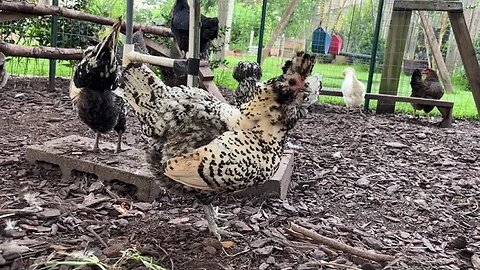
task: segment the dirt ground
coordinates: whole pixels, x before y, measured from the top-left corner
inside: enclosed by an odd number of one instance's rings
[[[68,81],[58,80],[57,91],[48,92],[46,79],[13,77],[0,93],[0,269],[39,269],[42,262],[63,258],[68,254],[94,254],[106,263],[121,256],[121,251],[134,247],[167,269],[189,270],[194,269],[363,269],[460,269],[474,269],[472,263],[480,263],[479,184],[480,124],[472,121],[456,121],[452,129],[439,129],[423,117],[419,120],[403,115],[346,114],[345,108],[323,104],[312,107],[309,116],[301,121],[289,136],[288,147],[295,151],[295,170],[287,200],[257,198],[245,200],[232,200],[220,205],[220,212],[227,215],[221,225],[243,234],[243,238],[222,239],[233,243],[233,247],[223,249],[218,241],[212,239],[208,231],[201,206],[192,201],[164,194],[154,203],[138,202],[129,187],[118,183],[100,183],[92,176],[78,174],[73,182],[63,182],[58,168],[30,164],[24,159],[25,146],[72,134],[93,137],[93,133],[73,115],[67,91]],[[354,247],[397,257],[391,264],[379,264],[288,233],[291,222]],[[130,116],[124,144],[142,148],[137,120]],[[120,269],[147,269],[136,262]],[[103,139],[113,141],[117,138],[113,133]]]

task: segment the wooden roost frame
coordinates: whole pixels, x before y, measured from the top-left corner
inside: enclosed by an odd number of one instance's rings
[[[380,87],[380,94],[396,95],[398,90],[399,81],[406,43],[409,30],[412,13],[413,10],[430,11],[443,11],[448,12],[448,14],[461,57],[476,105],[478,111],[480,114],[480,67],[478,63],[472,41],[467,26],[463,11],[463,4],[459,1],[427,1],[395,0],[394,3],[389,32],[387,40],[385,56]],[[393,113],[395,108],[395,102],[384,100],[379,100],[377,107],[377,113]]]

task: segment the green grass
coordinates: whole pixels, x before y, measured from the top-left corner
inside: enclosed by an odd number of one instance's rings
[[[474,119],[478,118],[477,110],[471,92],[463,85],[454,83],[454,93],[446,93],[442,99],[454,102],[454,118]],[[324,88],[340,88],[343,80],[342,70],[349,65],[330,64],[318,63],[314,66],[313,74],[321,74],[323,78],[322,81]],[[235,89],[238,84],[233,78],[231,74],[234,66],[240,61],[256,61],[256,56],[244,56],[240,57],[227,57],[227,66],[218,68],[214,71],[216,84],[231,89]],[[262,80],[267,80],[281,74],[281,67],[286,59],[282,59],[278,57],[268,57],[262,66],[263,72]],[[400,80],[398,95],[405,96],[409,96],[411,92],[410,83],[410,77],[402,73]],[[368,79],[368,65],[353,65],[356,71],[358,79],[362,81],[366,84]],[[413,110],[410,104],[406,103],[397,103],[396,107],[396,111],[404,113],[412,114]],[[344,105],[343,98],[322,96],[320,102]],[[380,72],[375,72],[374,76],[372,92],[378,94],[381,76]],[[370,101],[370,108],[376,108],[376,101]],[[441,115],[438,111],[434,109],[433,115]]]
[[[462,85],[463,84],[454,84],[455,93],[446,93],[442,99],[455,102],[453,114],[455,118],[465,118],[469,119],[478,118],[476,107],[471,92]],[[15,57],[10,60],[7,65],[7,70],[10,74],[24,76],[48,76],[49,68],[49,60],[45,59],[19,58]],[[323,75],[322,83],[325,88],[340,88],[343,79],[342,72],[346,65],[316,63],[313,73]],[[237,87],[237,83],[231,75],[233,68],[238,62],[243,60],[252,61],[256,61],[256,56],[246,56],[242,57],[227,57],[227,66],[218,68],[214,70],[216,84],[233,90]],[[267,80],[276,76],[280,75],[282,66],[285,60],[277,57],[270,57],[265,60],[263,67],[263,75],[262,80]],[[57,61],[56,77],[70,77],[72,74],[72,67],[69,61]],[[399,91],[399,95],[406,96],[410,95],[411,90],[409,85],[410,77],[402,74],[400,80]],[[357,77],[366,84],[368,77],[368,68],[364,65],[353,65],[357,72]],[[409,113],[413,113],[411,105],[406,103],[397,103],[396,108],[397,112]],[[342,98],[321,96],[320,102],[324,102],[344,105]],[[374,76],[372,92],[378,92],[380,82],[381,74],[377,72]],[[376,108],[376,101],[372,101],[370,108]],[[439,115],[438,111],[434,110],[434,115]]]

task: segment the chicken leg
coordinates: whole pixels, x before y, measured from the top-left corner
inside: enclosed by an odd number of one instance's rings
[[[209,231],[220,241],[221,239],[221,235],[229,237],[243,237],[243,235],[239,233],[232,232],[226,231],[226,230],[222,228],[218,228],[217,224],[216,223],[216,217],[215,210],[211,204],[207,205],[204,205],[203,207],[207,218]]]
[[[97,132],[95,136],[95,141],[92,151],[94,152],[98,152],[99,150],[99,141],[101,136],[100,132]]]
[[[123,133],[124,132],[120,131],[118,133],[117,146],[116,144],[115,154],[117,154],[121,152],[122,137]]]

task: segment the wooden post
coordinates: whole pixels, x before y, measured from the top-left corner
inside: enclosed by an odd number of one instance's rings
[[[387,40],[385,56],[380,87],[380,93],[385,94],[396,95],[397,93],[402,65],[407,36],[408,36],[410,23],[412,14],[411,10],[400,11],[394,10],[391,18],[390,29]],[[378,102],[376,112],[379,113],[393,113],[395,109],[395,103],[390,101],[381,101]]]
[[[446,91],[449,93],[453,93],[453,88],[447,68],[443,59],[442,52],[441,54],[440,46],[435,35],[433,28],[428,20],[427,16],[425,11],[419,11],[419,15],[426,34],[427,40],[430,46],[433,57],[437,65],[440,77],[441,78]]]
[[[473,95],[477,109],[480,115],[480,68],[475,52],[470,34],[468,30],[467,26],[463,12],[450,11],[448,14],[450,19],[451,24],[455,37],[462,61],[465,68],[465,71],[471,87],[471,91]]]

